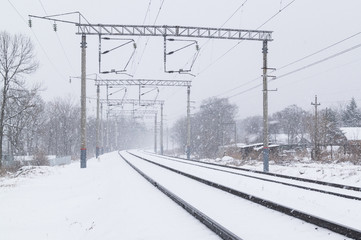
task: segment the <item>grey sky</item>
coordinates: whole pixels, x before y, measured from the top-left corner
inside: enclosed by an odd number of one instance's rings
[[[78,101],[80,94],[79,80],[74,79],[69,84],[69,76],[80,76],[80,36],[75,35],[76,29],[73,25],[59,24],[57,34],[52,29],[52,22],[34,19],[31,31],[27,26],[28,14],[41,15],[79,11],[92,23],[137,24],[153,24],[163,0],[139,0],[133,1],[111,0],[96,1],[44,0],[1,0],[0,31],[6,30],[11,33],[21,33],[32,37],[40,63],[40,69],[28,79],[41,82],[46,89],[42,95],[47,101],[57,96],[73,96],[74,100]],[[239,42],[232,40],[198,40],[202,50],[193,68],[194,77],[188,75],[168,74],[163,73],[163,38],[150,38],[143,56],[140,60],[147,38],[136,39],[138,46],[134,61],[130,62],[129,71],[135,78],[192,80],[192,99],[197,107],[203,99],[213,96],[226,97],[233,96],[229,100],[239,106],[239,118],[262,114],[262,95],[261,86],[247,92],[247,90],[261,83],[261,79],[254,80],[262,74],[262,42],[245,41],[240,43],[224,57],[218,58]],[[279,68],[357,33],[361,31],[360,16],[361,2],[357,0],[340,1],[318,0],[297,0],[260,28],[273,31],[273,41],[269,43],[269,67]],[[292,104],[296,104],[307,110],[311,108],[311,102],[317,93],[322,108],[344,104],[354,96],[361,105],[361,73],[361,46],[327,61],[271,82],[269,87],[279,91],[269,93],[269,112],[272,113]],[[228,0],[224,1],[204,0],[165,0],[155,25],[173,25],[219,27],[244,3],[244,5],[223,27],[231,28],[256,29],[292,1],[268,0]],[[161,87],[158,99],[165,100],[165,113],[170,123],[186,113],[186,89],[180,88],[165,89]],[[281,76],[361,43],[361,34],[320,53],[276,72],[271,75]],[[87,60],[87,73],[97,73],[98,37],[88,37]],[[170,67],[183,67],[193,54],[192,50],[188,50],[170,59]],[[113,62],[126,62],[127,58],[114,54],[106,61]],[[93,82],[88,82],[88,97],[95,97],[95,88]],[[93,115],[95,108],[95,100],[89,99],[89,113]],[[128,88],[128,97],[136,98],[137,90]],[[118,53],[128,56],[130,51],[125,48]],[[154,92],[147,95],[150,100],[155,96]],[[112,77],[125,78],[128,76],[117,75]],[[146,19],[145,17],[150,1],[151,3]]]

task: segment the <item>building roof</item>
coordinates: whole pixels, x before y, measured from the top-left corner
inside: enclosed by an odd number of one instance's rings
[[[353,141],[357,140],[361,140],[361,128],[359,127],[342,127],[344,128],[340,128],[340,129],[344,134],[347,140],[353,140]]]

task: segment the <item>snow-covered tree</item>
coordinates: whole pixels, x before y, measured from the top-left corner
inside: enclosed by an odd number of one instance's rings
[[[337,116],[337,112],[331,109],[326,108],[325,110],[321,111],[320,116],[319,133],[318,135],[320,144],[325,146],[330,145],[340,145],[344,143],[345,141],[345,137],[342,131],[340,130],[338,121]]]
[[[22,35],[11,35],[6,32],[0,32],[0,75],[1,91],[0,95],[1,99],[0,110],[0,167],[1,167],[3,152],[3,139],[6,125],[11,117],[25,111],[29,106],[24,106],[17,108],[17,112],[12,111],[8,116],[6,110],[12,107],[8,104],[16,104],[18,101],[12,101],[17,94],[17,90],[21,91],[26,90],[24,76],[32,73],[37,69],[38,65],[37,61],[35,59],[33,46],[29,38]]]
[[[356,102],[354,98],[352,98],[350,102],[346,107],[346,108],[343,112],[342,117],[343,125],[346,127],[361,127],[361,112],[358,108]]]

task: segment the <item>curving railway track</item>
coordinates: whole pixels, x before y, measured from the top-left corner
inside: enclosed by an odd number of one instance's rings
[[[201,202],[193,201],[183,197],[178,188],[183,189],[187,184],[195,188],[192,181],[207,187],[207,190],[201,190],[193,195],[214,192],[219,191],[223,192],[222,198],[228,198],[222,203],[232,205],[226,201],[243,201],[235,204],[244,205],[262,212],[259,206],[266,207],[267,218],[281,213],[292,217],[283,224],[288,229],[311,228],[307,233],[314,237],[318,234],[327,234],[339,239],[337,234],[353,239],[361,239],[361,224],[353,221],[361,215],[355,211],[360,210],[361,193],[359,189],[348,186],[332,186],[333,184],[328,184],[288,177],[283,175],[279,176],[254,172],[246,172],[245,170],[210,164],[148,154],[140,152],[128,153],[122,152],[121,157],[151,183],[175,201],[190,213],[196,217],[208,227],[224,239],[238,239],[246,235],[245,239],[253,239],[246,234],[243,234],[242,230],[236,227],[240,225],[230,223],[219,215],[234,214],[221,209],[217,212],[206,210]],[[321,208],[329,208],[331,214],[323,215],[316,211],[311,212],[312,208],[302,207],[302,202]],[[351,207],[348,211],[350,220],[344,220],[344,210],[335,211],[334,208],[340,204]],[[178,178],[178,185],[165,187],[169,181],[159,177],[164,174],[172,178]],[[277,232],[284,231],[277,226],[273,234],[257,235],[257,239],[261,236],[267,236],[267,239],[281,239],[276,237]],[[238,219],[247,209],[238,213],[234,211],[235,216],[227,218]],[[318,199],[322,199],[322,202],[327,202],[326,206],[321,207]],[[261,215],[256,213],[249,213],[249,217]],[[277,191],[280,196],[276,197],[273,191]],[[299,222],[291,219],[297,218]],[[333,236],[331,232],[338,233]],[[288,227],[289,222],[294,222]],[[306,230],[298,230],[304,233]],[[150,172],[145,174],[144,170]],[[180,182],[186,184],[181,186]],[[208,198],[217,198],[213,196]]]

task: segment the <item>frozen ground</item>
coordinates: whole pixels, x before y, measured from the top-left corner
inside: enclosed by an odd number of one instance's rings
[[[269,169],[271,173],[275,173],[299,177],[312,179],[329,182],[337,183],[341,184],[361,187],[361,165],[355,165],[349,162],[329,163],[319,163],[312,161],[306,161],[302,162],[298,161],[293,161],[282,163],[277,163],[270,161]],[[240,161],[227,156],[226,156],[221,159],[202,159],[202,161],[241,167],[254,170],[263,171],[263,162],[254,160],[246,161]]]
[[[35,239],[155,239],[219,239],[216,235],[209,230],[148,183],[124,162],[120,160],[117,152],[102,155],[100,159],[89,159],[87,169],[80,169],[78,162],[66,166],[50,167],[25,167],[11,177],[0,178],[0,239],[12,240]],[[361,186],[361,166],[355,166],[351,164],[334,164],[294,163],[283,166],[272,163],[269,168],[273,172],[329,181],[350,185]],[[249,162],[240,167],[262,170],[262,164],[258,162]],[[227,157],[222,160],[211,160],[218,163],[231,163],[235,161]]]
[[[124,162],[120,160],[118,154],[114,152],[102,156],[100,161],[93,159],[88,160],[88,167],[80,170],[79,163],[75,163],[61,167],[36,167],[24,168],[17,177],[1,179],[0,184],[0,239],[9,240],[30,240],[57,239],[61,240],[84,239],[100,239],[104,240],[123,239],[219,239],[216,235],[173,202],[147,182]]]

